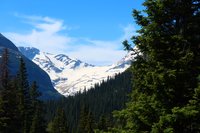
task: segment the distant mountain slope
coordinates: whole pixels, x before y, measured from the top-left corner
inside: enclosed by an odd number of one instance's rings
[[[9,67],[11,74],[15,75],[16,74],[17,74],[19,67],[19,58],[23,58],[24,62],[25,60],[28,76],[28,78],[31,83],[34,81],[36,81],[39,86],[39,91],[42,92],[43,95],[42,96],[43,99],[51,99],[56,98],[61,96],[54,88],[48,75],[45,71],[44,71],[34,63],[30,60],[20,53],[16,46],[9,40],[6,38],[1,34],[0,35],[0,55],[6,47],[9,51]],[[1,57],[0,59],[1,61]]]
[[[6,38],[0,33],[0,47],[5,47],[9,49],[11,49],[15,51],[18,51],[18,49],[11,41]]]
[[[107,79],[108,76],[111,77],[126,70],[126,69],[130,67],[132,58],[131,52],[125,57],[117,63],[109,66],[96,66],[88,64],[76,59],[72,59],[67,56],[68,55],[60,54],[56,55],[54,54],[42,52],[35,48],[25,47],[19,47],[19,49],[22,53],[48,73],[50,77],[55,88],[62,94],[66,96],[75,94],[76,93],[85,89],[89,89],[95,85],[97,83],[99,83]]]
[[[128,95],[132,90],[132,75],[130,71],[126,69],[126,71],[120,74],[119,74],[103,83],[99,85],[97,85],[86,92],[80,93],[75,94],[77,95],[66,97],[68,98],[58,100],[56,101],[49,101],[46,103],[47,111],[46,117],[48,120],[46,121],[51,121],[55,114],[57,108],[62,108],[65,110],[67,119],[67,123],[69,123],[69,132],[75,132],[79,130],[79,126],[81,110],[82,110],[84,106],[89,112],[85,112],[85,114],[89,113],[93,114],[93,122],[98,125],[102,116],[107,118],[107,120],[100,124],[108,124],[106,125],[111,126],[115,125],[114,120],[113,118],[112,120],[112,112],[115,110],[120,110],[125,107],[126,104],[129,99],[129,95]],[[87,123],[87,120],[84,122]]]

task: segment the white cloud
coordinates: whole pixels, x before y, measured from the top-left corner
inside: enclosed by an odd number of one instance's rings
[[[129,24],[126,26],[122,26],[122,27],[124,34],[121,38],[121,40],[125,40],[125,39],[129,40],[133,35],[138,35],[136,34],[136,30],[134,26],[135,25]]]
[[[18,18],[20,18],[26,23],[30,24],[32,27],[32,31],[31,31],[27,34],[18,33],[14,32],[8,32],[3,34],[13,41],[17,46],[29,46],[38,48],[42,51],[56,53],[65,53],[70,56],[80,59],[88,63],[99,65],[111,64],[117,61],[122,58],[125,54],[126,52],[121,49],[122,45],[121,43],[124,39],[128,39],[134,34],[135,30],[133,25],[128,25],[124,27],[122,27],[124,33],[122,36],[115,40],[111,41],[97,40],[85,38],[75,38],[63,33],[62,34],[59,32],[64,31],[71,30],[72,28],[64,24],[63,20],[54,19],[49,17],[35,16],[30,16],[15,14]]]
[[[119,61],[126,53],[127,52],[122,49],[122,42],[127,39],[128,41],[134,35],[136,35],[136,31],[133,25],[129,24],[126,26],[121,26],[123,32],[122,36],[115,40],[111,41],[100,40],[84,39],[85,45],[78,45],[75,50],[68,53],[70,55],[74,57],[78,57],[83,60],[90,63],[99,65],[112,64],[117,62],[115,61]]]
[[[62,20],[53,19],[48,17],[34,16],[19,16],[19,15],[17,16],[24,19],[22,20],[31,25],[32,25],[33,29],[27,34],[23,34],[14,32],[10,32],[4,33],[5,35],[6,36],[12,40],[17,46],[30,46],[38,48],[42,50],[42,51],[55,52],[63,52],[68,49],[67,45],[68,43],[73,42],[73,38],[69,37],[66,35],[61,35],[59,32],[66,29]]]
[[[105,41],[97,40],[85,39],[84,42],[84,44],[81,44],[73,47],[75,47],[75,49],[68,52],[69,55],[73,57],[79,57],[79,59],[83,60],[89,63],[99,65],[110,65],[121,59],[126,53],[125,51],[118,47],[121,47],[121,42],[119,41]]]

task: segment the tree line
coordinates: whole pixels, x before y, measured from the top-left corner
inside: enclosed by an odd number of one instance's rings
[[[34,82],[29,84],[27,72],[26,65],[22,57],[19,58],[19,69],[16,75],[10,74],[9,61],[9,49],[4,49],[1,57],[0,68],[0,132],[3,133],[92,133],[98,130],[97,129],[106,131],[113,126],[115,122],[112,116],[112,112],[115,110],[120,110],[125,107],[125,104],[128,100],[128,95],[131,90],[131,74],[129,70],[121,74],[118,74],[114,77],[108,77],[107,81],[104,81],[100,84],[96,84],[94,87],[87,91],[77,93],[73,96],[70,96],[65,98],[55,99],[47,101],[42,101],[40,97],[42,94],[38,90],[38,85]]]
[[[141,28],[136,36],[132,37],[131,39],[136,48],[132,47],[129,41],[124,41],[125,48],[129,51],[133,51],[135,58],[131,67],[128,71],[113,78],[108,79],[108,81],[96,86],[91,90],[58,100],[46,101],[46,114],[43,118],[40,113],[35,113],[42,111],[38,97],[38,93],[31,93],[37,85],[32,85],[29,87],[27,79],[26,71],[22,58],[20,61],[19,74],[14,77],[9,76],[7,53],[6,50],[2,57],[0,112],[0,130],[6,133],[12,131],[27,133],[36,131],[36,129],[43,131],[42,124],[37,128],[36,120],[41,122],[44,117],[46,121],[46,131],[52,133],[103,133],[101,132],[113,133],[196,133],[200,132],[200,51],[200,0],[145,0],[144,5],[145,9],[142,11],[133,10],[133,16],[137,23]]]
[[[1,57],[0,70],[0,132],[3,133],[44,133],[45,131],[45,125],[44,116],[43,103],[39,98],[41,95],[38,89],[36,82],[31,83],[30,85],[27,76],[27,72],[26,68],[25,63],[22,57],[18,58],[20,63],[18,73],[15,75],[11,74],[9,69],[9,51],[8,49],[4,49]]]
[[[102,130],[106,131],[115,125],[115,120],[113,119],[112,112],[115,110],[120,110],[125,107],[125,104],[129,99],[128,95],[131,91],[132,86],[131,85],[131,74],[129,69],[126,72],[119,74],[112,78],[108,78],[107,81],[103,81],[101,84],[97,84],[92,88],[87,91],[77,93],[73,96],[69,96],[58,100],[54,100],[46,101],[46,108],[47,112],[46,117],[49,122],[48,129],[56,131],[56,133],[66,133],[61,131],[61,130],[57,128],[61,122],[65,120],[67,132],[72,133],[93,133],[98,130]]]

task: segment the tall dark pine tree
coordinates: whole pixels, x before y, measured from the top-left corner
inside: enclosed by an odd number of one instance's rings
[[[34,111],[36,112],[33,113],[32,122],[31,120],[31,125],[29,133],[44,133],[46,132],[45,127],[46,126],[45,123],[44,118],[44,114],[43,110],[42,110],[40,105],[37,105]]]
[[[30,92],[31,106],[33,110],[35,109],[38,104],[42,102],[39,98],[40,98],[41,94],[38,90],[38,87],[36,81],[34,81],[31,86],[30,88]]]
[[[85,129],[86,133],[94,133],[95,125],[94,119],[92,114],[90,111],[87,116],[87,121],[85,121],[86,125]]]
[[[86,106],[82,106],[81,109],[79,120],[78,130],[76,130],[80,133],[94,133],[95,126],[94,121],[92,114],[88,109]]]
[[[29,83],[27,77],[27,73],[25,63],[23,59],[22,60],[22,56],[20,59],[20,63],[19,70],[17,77],[18,81],[19,95],[19,105],[20,115],[19,113],[21,120],[21,125],[22,129],[21,129],[22,131],[20,132],[24,133],[28,133],[31,125],[31,121],[30,121],[32,116],[31,111],[31,107],[30,90]]]
[[[139,35],[132,38],[133,42],[140,53],[137,53],[136,62],[135,60],[132,67],[133,75],[133,90],[131,96],[131,100],[125,109],[114,113],[119,122],[119,127],[113,131],[118,132],[129,132],[133,133],[144,132],[152,132],[156,133],[163,132],[188,133],[189,132],[193,133],[200,132],[200,118],[199,99],[198,77],[200,73],[200,19],[200,0],[146,0],[144,3],[145,9],[143,13],[135,10],[133,11],[133,15],[137,22],[142,28],[138,31]],[[124,43],[127,49],[131,49],[126,40]]]
[[[68,133],[68,126],[66,117],[65,113],[63,109],[59,108],[56,113],[56,115],[53,120],[51,124],[50,131],[48,132],[53,133]]]
[[[2,56],[1,63],[0,71],[1,75],[0,80],[0,132],[3,133],[7,133],[11,132],[15,133],[19,133],[18,126],[18,116],[17,99],[17,89],[16,83],[14,79],[11,79],[11,77],[9,74],[9,70],[8,66],[9,62],[9,54],[8,49],[4,49]]]
[[[98,130],[105,131],[105,132],[108,131],[108,130],[111,126],[111,124],[108,116],[102,115],[99,120],[97,127],[98,127]]]
[[[45,133],[45,128],[44,111],[44,107],[43,102],[39,99],[41,95],[42,94],[38,91],[38,87],[35,81],[34,81],[31,86],[30,90],[31,106],[32,121],[31,122],[30,133]]]
[[[82,105],[79,119],[78,128],[78,132],[83,133],[85,133],[85,130],[87,118],[87,114],[88,112],[85,106],[83,106]]]

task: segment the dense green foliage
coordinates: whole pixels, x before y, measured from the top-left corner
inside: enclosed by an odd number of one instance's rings
[[[133,90],[131,94],[131,99],[126,108],[120,111],[116,111],[114,115],[119,122],[113,132],[136,133],[158,133],[162,132],[169,133],[195,133],[200,132],[200,116],[199,99],[200,93],[199,85],[200,81],[198,77],[200,74],[200,8],[200,0],[147,0],[144,2],[145,10],[141,12],[134,10],[133,15],[137,22],[142,28],[138,31],[139,35],[132,38],[133,42],[137,48],[137,52],[135,49],[136,59],[131,68],[134,76],[133,81]],[[129,50],[133,50],[126,40],[125,43],[125,48]]]
[[[107,82],[103,81],[100,86],[100,84],[96,84],[94,88],[93,88],[88,91],[81,92],[72,96],[58,100],[46,101],[45,105],[39,98],[42,94],[37,90],[39,89],[35,81],[30,85],[27,77],[26,66],[22,58],[19,59],[20,64],[19,69],[17,75],[11,75],[9,72],[9,52],[6,48],[1,58],[0,92],[0,133],[43,133],[47,132],[52,133],[68,133],[66,132],[75,133],[75,132],[82,133],[93,133],[97,129],[107,131],[110,126],[111,128],[114,122],[112,118],[112,111],[122,109],[125,105],[128,99],[127,95],[131,89],[131,75],[129,71],[117,75],[113,78],[108,78]]]
[[[11,75],[9,72],[9,53],[8,49],[5,49],[2,55],[0,71],[0,125],[0,132],[3,133],[33,133],[44,132],[45,130],[44,122],[42,114],[44,114],[42,108],[42,103],[39,99],[40,94],[39,94],[36,83],[34,82],[32,86],[30,88],[27,78],[26,68],[22,58],[20,58],[20,62],[19,71],[17,75]]]
[[[56,113],[56,115],[50,123],[49,121],[48,129],[49,133],[68,133],[68,128],[69,130],[67,122],[66,115],[63,109],[59,108]]]
[[[95,129],[106,130],[104,131],[108,130],[108,127],[112,127],[114,124],[113,125],[112,112],[115,110],[119,110],[123,108],[128,99],[128,93],[130,93],[131,89],[131,75],[129,71],[124,72],[124,73],[116,75],[115,78],[109,78],[107,82],[103,81],[100,85],[98,84],[93,88],[89,90],[82,93],[75,94],[75,96],[70,96],[66,98],[56,101],[55,100],[47,102],[47,110],[46,108],[48,122],[49,120],[51,125],[54,118],[55,114],[57,108],[63,108],[65,111],[67,121],[70,133],[80,132],[81,133],[93,133]]]
[[[138,36],[135,36],[131,39],[137,48],[132,48],[128,41],[123,42],[126,50],[133,51],[136,56],[131,68],[127,71],[114,77],[95,85],[95,87],[87,91],[81,92],[69,97],[45,102],[46,108],[46,114],[44,119],[44,106],[43,102],[39,100],[40,94],[34,81],[30,86],[27,78],[26,67],[22,57],[20,61],[19,71],[17,75],[10,75],[9,70],[9,53],[6,48],[2,55],[0,66],[0,133],[43,133],[47,132],[52,133],[87,133],[102,132],[125,133],[196,133],[200,132],[200,51],[200,0],[147,0],[144,2],[145,10],[142,12],[134,10],[133,15],[137,23],[141,28],[138,32]],[[131,86],[131,78],[133,83]]]
[[[17,97],[16,94],[17,93],[15,81],[14,80],[10,81],[10,76],[8,67],[9,61],[9,56],[8,51],[9,50],[5,49],[2,55],[1,68],[0,66],[1,71],[0,82],[0,131],[3,133],[8,133],[13,131],[13,133],[16,132],[16,133],[20,131],[14,131],[12,130],[18,128],[18,121],[19,119],[18,114],[19,112],[18,107],[18,103],[16,100]]]

